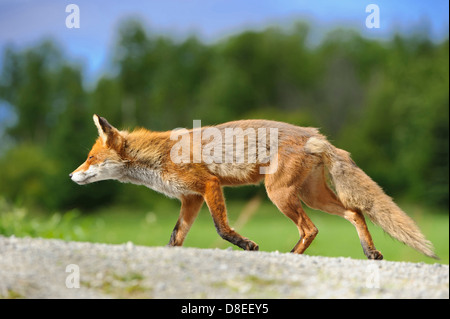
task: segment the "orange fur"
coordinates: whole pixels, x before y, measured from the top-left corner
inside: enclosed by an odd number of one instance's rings
[[[296,253],[304,253],[319,231],[303,210],[301,200],[310,207],[344,217],[355,226],[365,254],[370,259],[383,259],[381,253],[376,250],[366,224],[363,213],[397,239],[431,257],[435,257],[431,246],[411,219],[396,206],[393,202],[351,159],[348,153],[333,146],[314,128],[303,128],[285,123],[263,120],[247,120],[230,122],[215,126],[217,140],[209,138],[201,141],[203,148],[206,144],[208,151],[222,151],[215,162],[196,161],[195,146],[190,148],[185,162],[173,162],[171,152],[179,141],[171,136],[172,132],[154,132],[141,128],[131,132],[119,131],[104,119],[94,114],[94,120],[99,132],[99,137],[90,152],[86,161],[70,175],[76,183],[85,184],[106,179],[110,179],[144,185],[168,196],[178,198],[182,203],[179,217],[170,239],[169,246],[178,246],[182,244],[203,203],[207,204],[220,237],[246,250],[257,250],[259,245],[237,233],[229,226],[225,202],[222,191],[223,186],[254,184],[264,181],[268,196],[281,212],[295,223],[299,231],[300,239],[292,251]],[[275,128],[278,133],[276,153],[269,152],[269,138],[261,129]],[[193,130],[185,131],[177,138],[192,143],[195,138]],[[327,168],[336,187],[337,195],[326,184],[325,174]],[[257,158],[250,153],[261,147],[259,143],[263,143],[262,156]],[[239,142],[234,144],[225,138],[230,131]],[[260,169],[268,166],[277,168],[269,173],[262,173]],[[233,162],[226,163],[222,161],[233,157]],[[206,133],[208,128],[204,127],[201,132]]]

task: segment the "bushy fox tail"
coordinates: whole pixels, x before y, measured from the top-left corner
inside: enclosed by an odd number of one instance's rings
[[[369,217],[371,221],[379,226],[392,237],[426,255],[427,256],[438,259],[433,250],[432,243],[426,239],[414,221],[396,205],[390,197],[386,195],[379,185],[375,182],[358,167],[350,157],[350,153],[332,146],[325,138],[319,137],[311,137],[305,145],[305,151],[309,153],[321,155],[325,164],[328,169],[335,187],[338,196],[340,200],[346,208],[362,212]]]

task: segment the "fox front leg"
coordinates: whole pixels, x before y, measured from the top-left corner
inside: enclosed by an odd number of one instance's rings
[[[245,250],[258,250],[259,246],[254,242],[240,235],[231,228],[228,223],[225,203],[220,183],[217,178],[213,178],[205,183],[205,188],[204,199],[209,208],[211,214],[214,221],[217,232],[222,238]]]
[[[177,222],[174,228],[169,241],[168,246],[182,246],[187,234],[191,227],[201,208],[204,201],[202,196],[198,195],[190,195],[186,196],[183,196],[181,200],[181,208],[179,217]]]

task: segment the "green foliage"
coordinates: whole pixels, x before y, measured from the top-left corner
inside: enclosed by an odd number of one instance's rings
[[[0,181],[0,194],[18,204],[46,206],[49,196],[49,181],[58,174],[57,162],[49,158],[41,147],[25,144],[20,144],[5,153],[0,160],[0,166],[2,171],[2,175]]]
[[[25,50],[19,54],[10,48],[6,49],[3,63],[5,66],[1,72],[0,91],[0,97],[4,99],[14,106],[18,120],[16,124],[8,130],[9,134],[19,142],[23,142],[36,141],[44,144],[54,126],[54,119],[52,117],[58,109],[57,100],[54,95],[55,91],[54,85],[55,73],[63,65],[61,51],[50,42],[45,42],[33,48]]]
[[[448,145],[449,128],[448,123],[449,115],[448,92],[448,42],[432,47],[424,42],[413,39],[406,40],[398,38],[394,41],[390,54],[386,59],[386,64],[382,75],[377,75],[377,80],[369,89],[366,109],[361,117],[361,124],[355,127],[349,127],[346,131],[346,147],[354,153],[355,159],[377,180],[389,190],[422,202],[444,206],[448,205]]]
[[[121,244],[131,241],[136,245],[163,246],[167,244],[178,217],[179,205],[175,202],[163,199],[150,210],[148,208],[130,209],[129,205],[125,207],[105,207],[93,214],[81,214],[75,210],[64,214],[53,214],[47,217],[37,215],[27,209],[9,205],[5,201],[0,199],[0,234],[5,235],[26,236]],[[292,221],[281,214],[273,204],[263,201],[251,219],[236,231],[258,243],[261,251],[272,251],[289,252],[299,239],[298,231]],[[355,228],[345,219],[306,208],[308,214],[319,230],[319,234],[306,252],[307,255],[338,257],[342,256],[360,259],[365,259]],[[449,220],[447,214],[430,214],[431,210],[415,205],[405,205],[401,203],[401,207],[415,219],[427,238],[433,242],[441,263],[448,264],[449,258],[448,226]],[[240,249],[219,237],[205,204],[190,231],[184,243],[184,247],[232,249]],[[426,257],[386,235],[380,228],[368,223],[369,228],[376,246],[383,254],[386,260],[435,263],[436,260]],[[231,228],[235,226],[248,201],[227,201]]]
[[[10,205],[2,198],[0,198],[0,234],[7,236],[15,235],[19,237],[26,236],[63,239],[68,240],[87,240],[87,235],[86,230],[93,227],[92,221],[86,218],[82,220],[79,219],[80,213],[74,210],[63,214],[55,213],[48,217],[41,217],[31,216],[26,208]]]
[[[83,86],[84,69],[68,61],[61,49],[50,41],[22,50],[6,47],[0,75],[0,99],[11,105],[17,120],[0,132],[12,143],[12,147],[0,153],[0,195],[12,202],[54,210],[78,209],[86,210],[112,203],[127,205],[149,205],[157,198],[149,190],[107,182],[80,187],[70,181],[67,175],[83,162],[97,134],[92,122],[92,113],[101,114],[117,127],[132,128],[137,125],[156,130],[167,130],[177,127],[192,127],[192,119],[201,119],[204,125],[245,118],[264,118],[284,121],[303,126],[317,126],[339,147],[349,150],[358,164],[372,176],[389,194],[442,207],[448,207],[449,84],[448,41],[433,43],[426,38],[397,36],[386,42],[364,38],[356,32],[339,29],[332,32],[316,47],[307,46],[309,27],[301,23],[285,29],[272,27],[261,31],[246,31],[211,44],[203,43],[193,36],[181,40],[155,34],[144,28],[138,21],[130,20],[121,25],[111,64],[111,72],[102,76],[90,91]],[[247,197],[262,190],[257,187],[228,193],[230,197]]]

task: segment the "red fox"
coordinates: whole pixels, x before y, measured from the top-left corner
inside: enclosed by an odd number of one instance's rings
[[[89,153],[86,161],[69,175],[72,180],[81,185],[103,180],[111,179],[145,186],[181,201],[181,209],[178,220],[170,237],[169,246],[181,246],[202,205],[206,202],[218,233],[222,238],[246,250],[258,250],[258,244],[240,235],[229,226],[222,187],[227,186],[264,183],[268,196],[278,209],[296,224],[301,238],[291,251],[301,255],[316,237],[318,230],[302,208],[301,200],[309,207],[343,217],[355,226],[365,255],[369,259],[382,259],[383,255],[375,247],[365,221],[364,214],[381,227],[391,236],[429,257],[436,258],[432,245],[421,232],[415,222],[397,206],[389,196],[353,162],[349,153],[333,146],[314,128],[300,127],[285,123],[266,120],[243,120],[225,123],[216,126],[163,132],[155,132],[141,128],[130,132],[117,130],[104,118],[94,115],[93,119],[99,133],[99,137]],[[326,180],[326,170],[330,176],[336,192],[331,190]]]

